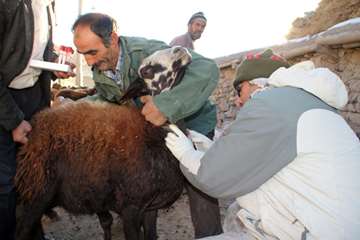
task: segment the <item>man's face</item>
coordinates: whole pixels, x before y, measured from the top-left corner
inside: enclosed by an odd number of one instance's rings
[[[239,89],[238,94],[236,97],[235,101],[235,105],[239,108],[243,107],[243,105],[247,102],[250,97],[251,93],[251,84],[247,81],[245,81],[241,83],[238,89]]]
[[[119,47],[117,41],[117,35],[113,32],[112,35],[110,44],[107,48],[102,41],[102,39],[92,32],[89,26],[78,25],[74,31],[74,36],[73,40],[78,52],[79,53],[84,55],[86,61],[89,66],[93,66],[102,71],[109,70],[115,70],[118,58],[119,52]]]
[[[195,40],[199,39],[201,36],[206,26],[206,22],[203,19],[199,18],[195,18],[188,26],[188,31],[190,34],[192,39]]]

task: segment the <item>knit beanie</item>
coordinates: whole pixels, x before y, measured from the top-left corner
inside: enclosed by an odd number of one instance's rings
[[[192,23],[191,22],[195,19],[200,18],[204,20],[206,22],[207,20],[203,13],[204,12],[196,12],[198,13],[194,13],[191,17],[188,22],[188,25]]]
[[[245,81],[250,81],[256,78],[268,78],[276,70],[281,67],[286,67],[287,69],[290,65],[286,60],[279,56],[274,54],[271,49],[268,49],[263,52],[255,54],[248,54],[245,59],[241,62],[237,68],[235,78],[233,84],[234,88],[237,89],[239,84]]]

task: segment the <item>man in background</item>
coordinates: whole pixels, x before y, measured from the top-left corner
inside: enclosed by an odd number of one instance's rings
[[[199,226],[194,230],[201,229],[221,229],[220,222],[220,212],[218,204],[218,200],[207,195],[200,191],[195,187],[187,182],[185,186],[188,195],[190,204],[191,212],[191,216],[194,226]],[[207,20],[202,12],[197,12],[191,16],[188,22],[188,31],[184,34],[175,38],[171,41],[170,46],[178,45],[189,49],[194,50],[193,42],[201,37],[201,35],[205,29]],[[206,136],[213,140],[215,134],[215,130],[213,128]],[[212,110],[213,116],[216,120],[216,105],[212,105]],[[203,237],[204,235],[200,233],[201,232],[207,232],[202,230],[198,234],[195,234],[195,236]],[[216,217],[205,219],[206,216],[216,216]]]
[[[184,34],[176,37],[171,41],[169,45],[172,46],[178,45],[181,46],[194,50],[194,44],[193,46],[194,41],[195,41],[200,38],[206,26],[207,20],[202,12],[198,12],[194,14],[193,14],[189,20],[188,23],[188,31]]]

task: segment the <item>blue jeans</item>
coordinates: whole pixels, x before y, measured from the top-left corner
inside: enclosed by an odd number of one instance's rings
[[[0,128],[0,239],[5,240],[15,240],[16,218],[15,214],[16,206],[16,196],[14,184],[14,180],[16,169],[16,154],[17,148],[15,143],[13,142],[11,132],[6,131]]]

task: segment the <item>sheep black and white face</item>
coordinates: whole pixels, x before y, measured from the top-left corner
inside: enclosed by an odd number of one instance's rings
[[[178,46],[174,46],[174,47],[162,50],[157,51],[151,55],[144,59],[138,71],[140,77],[144,79],[148,89],[151,91],[154,96],[164,91],[170,90],[176,81],[179,74],[191,61],[191,55],[187,49],[183,47]]]

